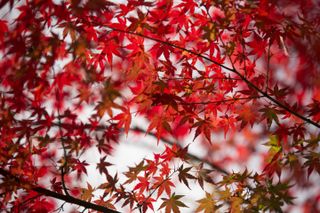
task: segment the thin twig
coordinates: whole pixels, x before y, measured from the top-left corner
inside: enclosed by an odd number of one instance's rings
[[[203,105],[210,104],[217,104],[229,102],[235,102],[239,100],[249,100],[256,99],[264,97],[265,96],[255,96],[251,97],[245,97],[237,98],[233,98],[222,100],[213,101],[199,102],[182,102],[177,104],[180,105],[194,105],[205,104]]]
[[[65,179],[67,164],[67,157],[66,148],[64,143],[63,132],[61,125],[62,124],[61,119],[60,111],[58,108],[58,125],[60,137],[60,139],[63,151],[63,160],[64,160],[63,164],[60,168],[61,174],[61,180],[63,191],[64,191],[66,195],[70,196],[70,195],[66,186]],[[58,101],[60,101],[59,99]]]
[[[205,159],[203,159],[197,156],[190,153],[187,153],[187,157],[188,157],[193,160],[200,162],[202,162],[206,164],[212,168],[213,169],[226,175],[227,175],[230,173],[228,172],[219,166]],[[145,130],[139,127],[135,127],[130,129],[137,132],[146,133],[147,133],[147,134],[156,138],[158,137],[153,133],[149,132],[148,133]],[[161,142],[162,141],[167,144],[172,145],[176,144],[175,145],[182,149],[181,145],[173,142],[165,138],[161,138]]]
[[[179,46],[168,41],[164,41],[160,39],[151,37],[143,34],[125,30],[120,29],[105,25],[102,24],[102,26],[106,27],[114,31],[127,34],[138,36],[166,45],[173,47],[182,51],[188,52],[189,53],[193,55],[206,60],[214,64],[219,66],[224,69],[236,74],[237,75],[250,87],[252,88],[269,100],[274,103],[279,107],[283,109],[293,115],[309,124],[310,124],[318,128],[320,128],[320,124],[306,117],[302,115],[291,109],[283,103],[274,98],[268,94],[262,89],[261,89],[253,83],[240,73],[237,69],[226,66],[200,53],[198,53],[192,50]]]
[[[269,88],[269,80],[270,66],[270,62],[271,56],[270,49],[271,47],[270,38],[269,41],[267,53],[267,68],[266,83],[266,84],[265,90],[266,94]]]
[[[200,77],[196,78],[188,77],[163,77],[160,79],[171,80],[193,80],[191,81],[200,80],[243,80],[239,78],[225,77]]]
[[[69,129],[81,128],[82,129],[93,129],[93,128],[97,131],[102,131],[106,130],[109,126],[102,125],[98,125],[94,127],[90,124],[73,124],[65,123],[59,124],[54,122],[53,121],[52,126],[56,126],[56,127],[60,125],[62,128]],[[202,162],[206,164],[217,171],[227,175],[229,174],[228,172],[219,166],[205,159],[203,159],[197,156],[190,153],[187,153],[187,157],[198,162]],[[147,132],[147,131],[139,127],[133,127],[129,129],[131,131],[143,133],[156,138],[158,137],[155,134],[151,132]],[[174,144],[180,148],[182,148],[180,144],[175,143],[168,139],[161,137],[160,140],[165,143],[170,145],[174,145]],[[45,120],[41,120],[37,122],[32,125],[40,125],[46,122]],[[122,130],[123,132],[123,129],[119,129]]]

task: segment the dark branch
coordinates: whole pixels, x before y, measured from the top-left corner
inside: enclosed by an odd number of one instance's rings
[[[10,178],[11,178],[19,185],[22,183],[29,185],[31,190],[40,194],[46,196],[62,200],[68,203],[78,205],[85,208],[95,210],[100,212],[109,213],[119,213],[119,212],[100,205],[99,205],[85,201],[82,200],[69,195],[65,195],[37,186],[35,186],[29,183],[25,183],[25,181],[14,175],[2,168],[0,168],[0,174],[5,177]]]
[[[187,156],[191,159],[196,161],[205,163],[206,164],[211,167],[211,168],[216,170],[224,174],[228,175],[229,173],[225,170],[219,166],[205,159],[203,159],[197,156],[190,153],[187,153]],[[181,148],[182,148],[181,145],[180,145],[169,140],[164,138],[161,138],[161,142],[162,140],[164,143],[172,145],[175,144]],[[132,130],[143,133],[146,133],[146,131],[141,128],[137,127],[133,128],[132,129]],[[157,136],[155,134],[148,132],[147,134],[156,138]]]
[[[202,162],[208,165],[214,169],[218,171],[227,175],[229,174],[227,171],[215,164],[205,159],[203,159],[197,156],[190,153],[187,153],[187,156],[191,159],[200,162]],[[154,133],[148,132],[147,134],[146,130],[143,129],[138,127],[132,127],[134,128],[130,128],[130,130],[142,133],[144,133],[153,137],[157,137]],[[167,144],[171,145],[175,144],[181,148],[182,148],[181,145],[175,143],[169,140],[164,138],[160,138],[160,140]],[[62,123],[61,126],[68,129],[77,127],[77,126],[76,124],[72,124]],[[95,130],[104,130],[108,127],[103,125],[99,125],[95,127]],[[85,124],[82,126],[78,126],[79,128],[91,129],[93,127],[89,124]],[[52,125],[56,126],[60,125],[58,123],[53,123]]]
[[[206,164],[212,168],[213,169],[227,175],[229,174],[228,172],[219,166],[205,159],[203,159],[197,156],[190,153],[187,153],[187,156],[191,159],[198,162],[202,162]],[[56,123],[52,123],[53,126],[59,127],[60,124],[62,128],[70,129],[79,128],[90,129],[94,128],[92,126],[91,124],[84,124],[80,125],[76,124],[60,123],[62,124]],[[141,128],[137,127],[130,128],[131,131],[134,131],[146,134],[156,138],[158,137],[153,133],[149,132],[147,134],[147,131]],[[175,143],[168,139],[164,138],[160,138],[160,140],[167,144],[171,145],[175,144],[181,148],[182,148],[181,145]],[[98,125],[94,127],[95,130],[106,130],[107,128],[107,126],[102,125]],[[46,122],[43,120],[39,120],[36,125],[40,125]]]
[[[287,106],[271,96],[251,82],[237,70],[238,69],[228,67],[206,56],[196,52],[177,45],[170,42],[161,40],[162,39],[155,38],[139,33],[124,30],[111,27],[107,25],[102,25],[114,31],[115,31],[132,35],[134,35],[142,37],[159,43],[173,47],[180,50],[185,51],[200,58],[204,59],[229,71],[239,76],[247,85],[255,90],[274,103],[279,107],[283,109],[291,114],[312,125],[318,128],[320,128],[320,124],[319,124],[304,116],[298,113],[291,109]]]

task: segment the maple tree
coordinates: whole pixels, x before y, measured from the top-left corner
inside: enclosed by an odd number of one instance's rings
[[[1,210],[12,212],[61,212],[68,203],[72,211],[89,211],[114,212],[128,210],[140,212],[179,212],[188,211],[203,212],[226,211],[231,212],[288,211],[319,212],[320,208],[319,176],[320,172],[320,94],[320,5],[318,1],[307,0],[212,0],[160,0],[156,1],[130,0],[122,2],[99,0],[79,1],[28,0],[24,1],[0,0],[0,11],[0,204]],[[114,165],[108,158],[124,140],[130,140],[133,133],[141,139],[152,135],[151,144],[164,145],[163,150],[130,165],[124,173],[113,172]],[[92,165],[104,179],[97,188],[87,181]],[[193,201],[192,207],[187,201],[194,187],[201,188],[203,196]],[[98,164],[82,157],[93,149],[99,153]],[[202,149],[202,153],[194,154],[190,147]],[[137,124],[138,119],[147,120],[147,126]],[[184,186],[185,192],[177,191],[178,186]]]

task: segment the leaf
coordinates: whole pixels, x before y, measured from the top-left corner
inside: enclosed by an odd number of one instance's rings
[[[81,197],[79,197],[83,200],[88,201],[90,202],[93,197],[94,188],[92,188],[92,187],[88,182],[87,184],[87,188],[83,188],[82,190]]]
[[[226,200],[230,199],[230,198],[232,195],[229,188],[227,186],[225,190],[217,190],[218,195],[219,193],[220,200]]]
[[[128,184],[131,183],[137,179],[140,172],[144,171],[144,170],[148,167],[144,165],[144,161],[141,161],[139,164],[134,167],[129,167],[129,171],[128,171],[124,173],[125,175],[128,179],[126,180],[124,184]]]
[[[204,189],[204,181],[211,183],[210,182],[212,183],[211,177],[209,175],[212,171],[213,170],[205,169],[203,168],[203,164],[202,162],[199,166],[197,173],[197,177],[196,177],[199,184],[202,189]]]
[[[308,167],[307,173],[308,171],[308,176],[309,178],[311,174],[315,169],[316,171],[320,176],[320,154],[316,152],[312,152],[314,151],[310,152],[305,156],[306,160],[304,164],[305,167]]]
[[[193,141],[202,133],[203,133],[205,137],[211,145],[211,136],[212,132],[211,134],[212,127],[209,120],[201,120],[197,122],[190,128],[192,128],[196,127],[196,130],[195,135],[193,139]]]
[[[121,113],[117,115],[112,119],[117,120],[119,121],[117,125],[120,129],[123,125],[124,126],[124,130],[127,135],[128,135],[128,134],[130,127],[132,117],[131,116],[130,110],[128,107],[123,109],[123,113]]]
[[[165,191],[168,196],[172,195],[171,194],[171,188],[175,186],[170,180],[171,179],[166,178],[163,176],[157,176],[159,177],[154,177],[155,181],[156,180],[152,188],[156,189],[156,188],[158,189],[157,198],[159,198],[162,194]]]
[[[115,206],[112,204],[112,200],[111,199],[106,201],[102,200],[105,198],[101,197],[100,198],[99,200],[95,200],[94,203],[98,205],[106,207],[110,209],[116,210]]]
[[[281,149],[280,151],[279,151],[272,157],[271,161],[267,164],[263,170],[263,174],[264,173],[268,174],[268,176],[271,176],[275,173],[273,172],[277,172],[277,174],[280,178],[281,173],[281,169],[279,160],[277,160],[281,157],[282,151]]]
[[[201,199],[196,201],[199,203],[199,204],[196,210],[196,212],[201,212],[203,211],[205,213],[210,213],[215,212],[216,208],[215,203],[216,205],[216,203],[213,198],[213,194],[207,193],[206,191],[206,197],[205,197]]]
[[[96,167],[99,171],[100,174],[108,174],[108,170],[106,168],[112,165],[114,165],[105,161],[107,156],[102,157],[104,158],[100,158],[100,162],[98,164],[97,162],[97,167]]]
[[[254,35],[254,39],[250,42],[248,42],[248,44],[252,49],[250,53],[248,54],[252,55],[256,55],[258,59],[259,58],[260,58],[265,51],[265,50],[267,46],[267,40],[260,37],[259,35],[255,34]]]
[[[257,117],[255,113],[253,112],[255,111],[252,107],[245,105],[240,108],[240,110],[236,113],[238,113],[238,117],[236,119],[241,122],[240,127],[240,129],[242,129],[249,123],[253,128],[253,125],[256,121],[257,123]]]
[[[241,205],[243,201],[240,197],[232,197],[231,200],[231,212],[234,213],[240,213],[242,212],[241,207]]]
[[[112,108],[113,109],[120,109],[122,108],[119,104],[115,103],[115,100],[120,97],[121,97],[121,95],[119,91],[114,85],[111,81],[111,79],[110,78],[105,81],[104,87],[102,91],[102,100],[97,104],[95,108],[99,117],[103,117],[106,111],[112,118],[113,112]]]
[[[90,165],[84,161],[80,162],[79,160],[76,160],[73,164],[72,166],[73,168],[77,173],[77,177],[80,178],[80,177],[83,173],[87,175],[87,171],[86,166]]]
[[[146,134],[148,133],[155,128],[156,130],[156,134],[155,132],[158,141],[157,141],[158,143],[160,139],[162,134],[164,134],[166,132],[172,132],[171,126],[170,125],[164,116],[160,115],[155,115],[151,121],[147,129]]]
[[[262,120],[267,119],[267,124],[270,129],[272,122],[273,121],[277,124],[279,125],[280,123],[279,124],[279,119],[277,115],[278,113],[279,115],[280,111],[274,108],[269,107],[265,107],[265,108],[258,110],[263,113],[262,116]]]
[[[171,107],[175,110],[178,111],[178,103],[182,103],[184,102],[182,98],[178,96],[171,94],[164,94],[166,93],[160,94],[157,93],[152,95],[152,99],[153,103],[152,104],[153,106],[162,105],[167,105]]]
[[[191,167],[183,168],[183,166],[182,164],[178,170],[179,174],[178,175],[179,181],[182,182],[190,189],[188,181],[188,179],[196,179],[196,177],[195,177],[189,173],[188,172],[193,168]]]
[[[165,213],[170,213],[172,210],[175,213],[180,213],[180,207],[187,207],[184,203],[179,200],[183,197],[185,196],[181,195],[175,195],[175,193],[173,193],[168,200],[168,198],[162,198],[163,201],[161,205],[158,210],[165,208]]]
[[[3,42],[5,35],[8,31],[7,22],[7,21],[0,19],[0,44]]]
[[[150,189],[149,188],[150,182],[148,177],[138,176],[137,178],[139,181],[138,185],[137,183],[133,190],[135,190],[139,189],[139,193],[141,194],[145,191]]]
[[[310,104],[306,106],[309,108],[308,113],[309,111],[309,116],[313,116],[311,117],[316,121],[320,121],[320,101],[318,101],[314,99],[312,100],[314,101]]]
[[[111,67],[113,66],[113,55],[118,55],[116,56],[122,57],[121,53],[120,53],[118,48],[119,48],[117,40],[117,37],[112,37],[114,38],[109,39],[104,43],[103,47],[98,48],[102,50],[101,55],[105,56],[106,54],[107,58],[107,59]]]

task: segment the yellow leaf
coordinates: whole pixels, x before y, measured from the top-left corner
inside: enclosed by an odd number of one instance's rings
[[[196,210],[196,212],[200,212],[203,211],[205,213],[211,213],[215,211],[215,201],[213,199],[213,194],[207,193],[206,191],[206,197],[196,201],[200,204],[199,205]]]
[[[231,197],[231,193],[229,189],[230,188],[226,188],[226,190],[222,191],[217,191],[219,195],[221,200],[226,200],[230,198]]]
[[[81,199],[87,201],[89,201],[90,202],[93,196],[94,188],[92,188],[92,187],[88,182],[87,184],[87,188],[83,188],[82,190]]]
[[[241,211],[241,209],[242,199],[238,197],[232,197],[231,200],[231,213],[240,213]]]

